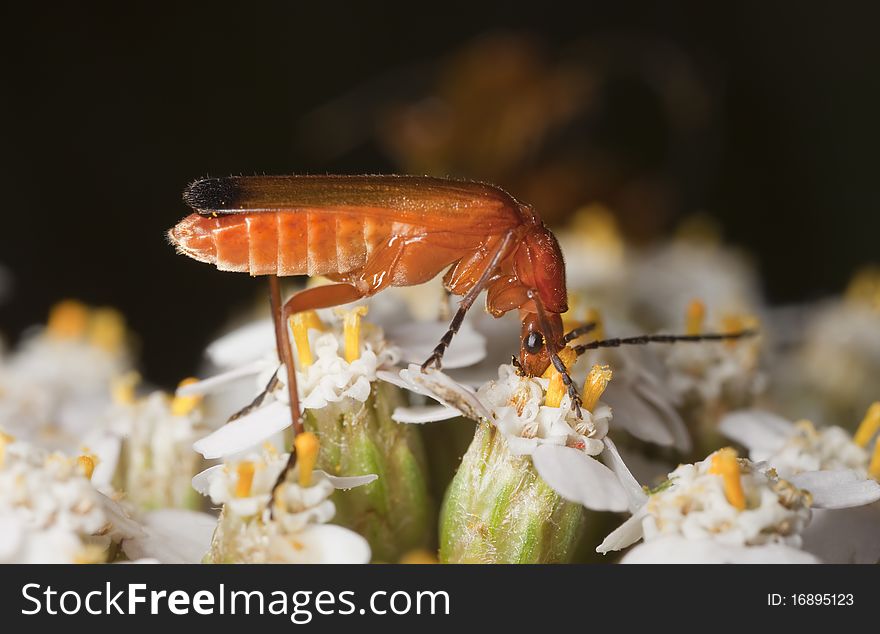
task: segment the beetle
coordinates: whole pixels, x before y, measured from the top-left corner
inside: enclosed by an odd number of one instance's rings
[[[580,417],[580,397],[558,352],[570,342],[592,329],[589,324],[565,335],[560,316],[568,310],[564,261],[558,242],[532,207],[519,201],[499,187],[479,182],[422,176],[365,175],[358,176],[298,175],[209,178],[193,181],[184,191],[184,200],[194,211],[167,233],[179,252],[223,270],[269,276],[279,357],[289,369],[293,367],[291,345],[284,325],[294,313],[344,304],[373,295],[390,286],[408,286],[426,282],[446,270],[443,282],[448,292],[462,298],[446,333],[421,368],[440,367],[444,354],[481,291],[487,291],[486,308],[495,318],[517,309],[522,323],[517,366],[527,376],[541,376],[552,363],[562,376],[574,408]],[[749,333],[720,335],[663,335],[599,341],[575,347],[575,351],[634,343],[688,341],[738,337]],[[281,306],[278,277],[293,275],[324,276],[336,283],[299,291]],[[295,431],[302,431],[294,371],[287,380]]]

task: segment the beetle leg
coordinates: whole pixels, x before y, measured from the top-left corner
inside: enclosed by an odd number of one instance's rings
[[[277,375],[278,371],[276,370],[267,384],[260,394],[256,396],[252,402],[246,406],[230,416],[227,422],[231,422],[240,418],[250,413],[262,405],[269,393],[271,393],[277,386],[279,382]]]
[[[486,288],[494,275],[501,261],[506,255],[513,241],[514,233],[510,230],[504,236],[493,253],[490,260],[484,268],[476,283],[470,288],[459,303],[459,307],[450,324],[449,328],[429,357],[421,366],[423,372],[433,364],[439,371],[441,367],[442,358],[454,336],[459,330],[467,312],[481,292]]]
[[[364,294],[350,284],[339,283],[310,288],[297,292],[281,307],[280,324],[276,321],[276,333],[281,359],[287,369],[287,386],[294,432],[296,436],[304,431],[300,410],[296,379],[296,373],[291,344],[287,327],[290,317],[301,312],[346,304],[362,298]],[[292,448],[287,465],[274,485],[270,499],[270,507],[277,487],[285,481],[287,474],[295,463],[295,452]]]

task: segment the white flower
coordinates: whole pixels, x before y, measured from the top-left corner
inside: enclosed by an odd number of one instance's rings
[[[312,328],[307,329],[309,363],[302,363],[302,356],[298,350],[297,385],[302,409],[317,409],[349,399],[364,403],[370,396],[373,382],[379,378],[380,371],[393,368],[401,357],[408,359],[427,357],[434,344],[426,351],[424,341],[432,341],[436,333],[438,342],[447,327],[436,324],[419,324],[420,332],[407,325],[397,326],[397,336],[404,345],[400,346],[387,340],[382,329],[372,324],[359,322],[352,328],[359,343],[358,353],[354,359],[348,360],[345,353],[347,326],[332,313],[324,313],[326,320],[324,330]],[[291,423],[286,385],[287,367],[278,365],[277,356],[273,353],[262,356],[263,361],[245,361],[246,365],[219,376],[178,389],[178,395],[202,394],[226,388],[229,381],[256,376],[256,390],[260,391],[276,376],[274,386],[260,406],[246,415],[225,425],[209,436],[194,444],[195,449],[207,458],[216,458],[243,451],[262,442],[288,427]],[[483,338],[469,327],[462,329],[444,358],[444,362],[453,366],[479,361],[485,352]],[[261,343],[256,343],[256,330],[249,326],[247,337],[236,333],[230,336],[231,345],[251,348],[269,345],[275,350],[274,338],[266,342],[264,329],[259,330]],[[227,360],[237,357],[225,347],[212,344],[209,353]],[[304,344],[303,331],[296,333],[295,326],[291,333],[293,340]]]
[[[816,507],[813,520],[804,533],[804,548],[829,563],[876,563],[880,558],[880,538],[876,529],[880,519],[880,484],[870,477],[871,457],[866,447],[856,442],[846,430],[836,426],[817,428],[808,421],[793,423],[771,413],[759,410],[744,410],[728,414],[720,423],[721,432],[747,448],[753,460],[766,462],[782,476],[811,493]],[[880,422],[880,404],[871,407],[856,437],[867,446],[874,433],[870,428]]]
[[[73,450],[111,401],[111,381],[132,366],[125,343],[126,331],[121,316],[111,309],[90,309],[77,302],[67,301],[54,306],[47,327],[34,329],[0,367],[0,424],[11,433],[52,449]]]
[[[714,453],[702,462],[682,465],[669,474],[669,480],[651,494],[645,504],[628,520],[606,538],[596,550],[602,553],[627,547],[640,539],[645,541],[624,557],[623,563],[699,563],[816,562],[816,558],[800,550],[802,533],[810,518],[811,495],[749,461],[737,459],[733,450],[725,449]]]
[[[107,561],[111,545],[142,534],[140,527],[131,520],[117,503],[97,491],[87,477],[93,466],[93,458],[86,456],[78,459],[47,451],[0,433],[0,533],[4,542],[0,549],[0,563],[66,563]]]
[[[484,419],[495,425],[503,435],[513,455],[528,455],[540,476],[558,493],[566,499],[593,509],[622,511],[637,506],[644,496],[623,463],[612,441],[606,436],[611,415],[610,408],[598,401],[590,408],[582,408],[583,419],[578,419],[571,409],[568,395],[563,396],[558,407],[545,405],[545,395],[548,379],[519,377],[511,366],[500,366],[498,380],[488,383],[475,393],[439,371],[422,372],[419,366],[412,365],[397,375],[386,372],[379,377],[440,402],[443,411],[480,421]],[[424,411],[400,408],[394,414],[395,421],[419,423],[435,417],[425,415]],[[600,456],[608,462],[608,466],[595,459]]]

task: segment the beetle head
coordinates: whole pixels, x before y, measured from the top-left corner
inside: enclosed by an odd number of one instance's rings
[[[551,346],[555,352],[562,347],[563,327],[560,315],[556,313],[548,313],[543,327],[537,313],[521,310],[521,316],[522,324],[519,361],[522,368],[528,376],[541,376],[546,370],[550,364]]]

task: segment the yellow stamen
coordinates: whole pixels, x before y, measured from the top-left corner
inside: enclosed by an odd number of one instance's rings
[[[99,308],[92,311],[88,326],[88,339],[94,345],[110,352],[118,351],[125,342],[126,328],[124,319],[119,312],[111,308]]]
[[[360,342],[361,320],[368,312],[368,306],[357,306],[349,310],[342,310],[340,311],[343,316],[344,338],[344,354],[346,361],[350,363],[360,358]]]
[[[4,432],[0,431],[0,467],[2,467],[4,463],[5,457],[5,453],[7,445],[11,444],[15,441],[14,437]]]
[[[749,330],[757,330],[759,324],[757,319],[753,316],[745,314],[729,314],[722,317],[721,322],[721,332],[724,334],[734,334]],[[731,339],[724,342],[727,347],[735,347],[740,340],[735,339]]]
[[[549,407],[559,407],[563,397],[567,391],[562,374],[551,363],[545,371],[541,378],[548,378],[550,382],[545,395],[545,405]],[[577,355],[572,348],[566,346],[557,353],[566,368],[570,368],[577,359]]]
[[[191,413],[201,402],[203,398],[201,395],[194,395],[190,396],[174,396],[170,407],[172,415],[177,416],[185,416]],[[184,379],[178,384],[178,388],[184,387],[198,382],[197,378],[189,377]]]
[[[582,403],[585,408],[590,411],[594,409],[605,390],[612,377],[612,371],[610,366],[595,364],[592,368],[587,377],[585,382]]]
[[[317,460],[319,449],[319,442],[317,436],[311,432],[303,432],[295,437],[294,444],[299,472],[299,484],[303,487],[307,487],[311,485],[312,472]]]
[[[306,311],[293,315],[290,319],[290,325],[293,332],[293,336],[301,367],[305,368],[313,364],[313,358],[310,346],[308,334],[310,329],[324,330],[324,325],[315,311]]]
[[[91,479],[93,473],[98,461],[97,456],[90,454],[84,454],[77,457],[76,460],[77,465],[80,469],[86,478]]]
[[[89,310],[84,304],[75,300],[64,300],[51,307],[47,327],[48,334],[57,339],[74,339],[82,337],[87,328],[89,319]]]
[[[614,214],[610,209],[599,203],[593,203],[579,209],[574,213],[573,232],[593,242],[612,250],[622,252],[623,248],[623,243]]]
[[[399,562],[401,564],[439,564],[436,554],[426,549],[417,549],[405,553],[401,558]]]
[[[874,436],[880,429],[880,400],[870,405],[854,436],[854,442],[862,447],[867,447]],[[877,444],[880,445],[880,440]]]
[[[589,334],[590,339],[596,340],[600,340],[605,338],[604,324],[601,313],[598,309],[592,307],[587,309],[586,318],[586,323],[594,323],[595,327]]]
[[[713,456],[709,472],[711,474],[722,476],[725,495],[729,503],[738,510],[744,510],[746,506],[745,495],[742,486],[737,452],[733,449],[728,447],[717,451]]]
[[[850,302],[862,304],[876,310],[880,310],[880,266],[870,266],[862,269],[857,272],[852,279],[846,291],[846,297]]]
[[[235,497],[240,498],[248,497],[251,491],[255,470],[255,464],[251,461],[242,461],[236,464],[236,469],[237,479],[234,493]]]
[[[691,335],[698,335],[702,333],[706,314],[706,309],[704,303],[698,299],[694,299],[688,305],[686,313],[686,334]]]
[[[136,388],[141,381],[141,375],[135,371],[130,371],[120,376],[114,377],[111,383],[111,392],[113,401],[117,404],[124,405],[129,405],[134,404],[135,400]]]
[[[868,472],[871,478],[880,482],[880,440],[878,440],[875,445],[869,467]]]

